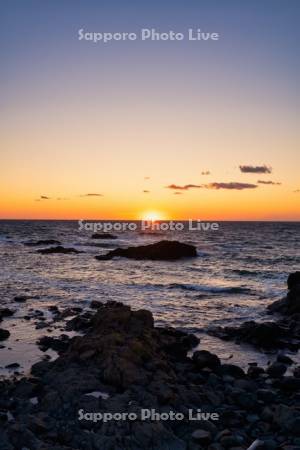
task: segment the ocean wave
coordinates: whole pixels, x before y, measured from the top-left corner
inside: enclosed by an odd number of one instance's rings
[[[215,294],[253,294],[253,291],[251,289],[241,286],[221,286],[223,287],[205,285],[185,284],[177,283],[173,283],[168,286],[169,289],[179,289],[191,291],[203,292]]]

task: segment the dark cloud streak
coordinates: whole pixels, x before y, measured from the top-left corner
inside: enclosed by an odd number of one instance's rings
[[[198,189],[204,187],[201,185],[189,184],[181,186],[180,185],[172,184],[165,187],[169,189],[180,190],[186,190],[184,191],[194,188]]]
[[[261,166],[242,165],[239,166],[241,172],[244,173],[272,173],[272,168],[265,165]]]
[[[205,186],[208,189],[214,189],[218,190],[220,189],[237,190],[252,189],[257,188],[257,185],[253,184],[236,182],[230,182],[226,183],[222,182],[213,182],[215,183],[211,183]]]

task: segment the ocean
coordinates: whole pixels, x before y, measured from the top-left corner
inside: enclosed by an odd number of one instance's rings
[[[10,372],[4,366],[14,362],[19,363],[24,374],[44,355],[36,345],[36,340],[43,335],[59,335],[66,332],[61,324],[37,330],[35,321],[25,319],[32,311],[39,310],[51,324],[50,304],[62,308],[77,306],[87,310],[92,300],[104,302],[111,300],[118,301],[131,305],[135,309],[144,308],[152,311],[157,326],[169,325],[197,334],[200,338],[199,347],[209,350],[244,367],[251,361],[266,365],[274,356],[246,345],[242,346],[210,336],[207,332],[212,326],[238,325],[248,320],[274,320],[266,311],[267,305],[285,295],[287,274],[299,270],[300,260],[299,242],[300,234],[300,222],[219,222],[219,229],[206,231],[174,231],[145,233],[138,230],[116,233],[117,240],[97,240],[91,238],[91,232],[81,230],[77,221],[19,221],[1,220],[0,225],[0,264],[1,307],[5,306],[17,310],[14,315],[3,320],[0,327],[9,330],[11,334],[8,340],[1,342],[0,357],[0,374],[6,377]],[[138,261],[119,258],[108,261],[98,261],[94,257],[117,247],[149,244],[164,239],[173,239],[197,246],[198,257],[173,261]],[[42,239],[54,239],[60,241],[63,246],[75,248],[83,253],[77,254],[58,254],[42,255],[36,252],[39,247],[23,245],[28,242]],[[25,303],[14,303],[14,297],[22,295],[30,297]],[[49,357],[55,358],[56,354],[48,350]]]

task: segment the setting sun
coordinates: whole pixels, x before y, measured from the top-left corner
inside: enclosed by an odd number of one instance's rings
[[[163,214],[157,211],[148,211],[144,213],[143,213],[141,217],[141,220],[145,221],[149,221],[153,222],[161,220],[164,220]]]

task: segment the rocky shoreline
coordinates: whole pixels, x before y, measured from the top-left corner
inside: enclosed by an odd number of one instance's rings
[[[60,355],[55,361],[41,361],[33,365],[30,377],[0,381],[0,450],[82,450],[113,449],[202,450],[237,450],[248,449],[255,440],[255,448],[295,450],[300,449],[300,369],[295,367],[292,375],[285,375],[290,362],[284,354],[279,354],[277,360],[265,370],[252,363],[246,372],[236,365],[222,363],[217,356],[200,347],[190,356],[198,341],[197,337],[172,328],[155,328],[152,314],[145,310],[134,311],[121,303],[111,302],[104,304],[93,301],[91,305],[95,313],[78,314],[68,322],[69,329],[80,330],[84,335],[71,338],[63,335],[59,338],[43,338],[38,344],[43,348],[54,348]],[[81,419],[79,411],[91,414],[137,414],[137,420],[110,420],[106,422]],[[148,409],[167,414],[174,413],[184,415],[184,420],[140,420],[141,409]],[[189,420],[189,410],[218,415],[218,420]],[[294,293],[285,300],[296,302]],[[293,315],[278,320],[290,320]],[[60,316],[60,311],[53,311],[54,315]]]

